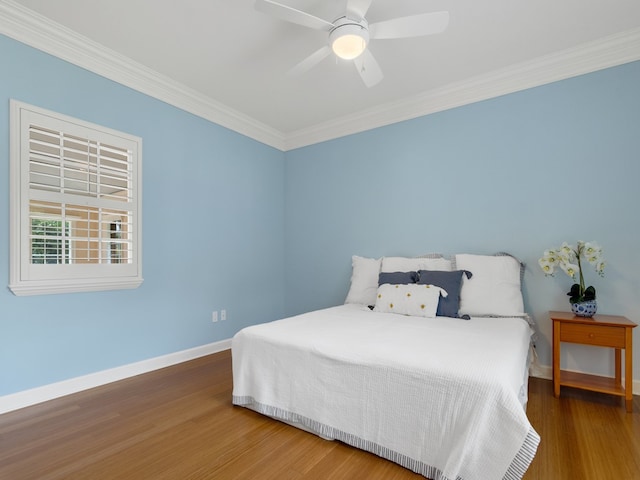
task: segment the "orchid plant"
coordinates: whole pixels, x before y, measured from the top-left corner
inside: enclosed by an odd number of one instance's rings
[[[585,287],[582,261],[586,260],[589,264],[593,265],[598,275],[604,276],[605,261],[602,256],[602,249],[596,242],[588,242],[578,241],[575,247],[564,242],[560,248],[550,249],[545,251],[543,257],[539,259],[539,264],[545,274],[549,276],[553,276],[557,267],[558,267],[570,277],[579,282],[572,285],[571,290],[566,294],[570,296],[570,303],[579,303],[596,299],[596,292],[593,286]]]

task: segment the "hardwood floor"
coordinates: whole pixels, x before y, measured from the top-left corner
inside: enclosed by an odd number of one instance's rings
[[[111,479],[161,480],[248,479],[340,479],[399,480],[424,478],[386,460],[337,442],[330,442],[240,407],[233,407],[230,400],[232,387],[230,351],[226,351],[0,416],[0,480]],[[537,455],[524,478],[528,480],[592,480],[608,478],[640,480],[640,398],[634,396],[634,413],[626,413],[620,398],[563,388],[561,399],[553,398],[551,381],[531,378],[528,417],[542,439]]]

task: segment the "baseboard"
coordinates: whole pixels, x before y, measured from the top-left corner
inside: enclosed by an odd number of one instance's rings
[[[198,358],[207,355],[220,352],[231,348],[231,338],[201,346],[177,352],[106,370],[31,389],[0,397],[0,414],[9,412],[74,393],[145,373]]]
[[[71,379],[0,397],[0,414],[9,412],[74,393],[166,367],[198,358],[207,355],[220,352],[231,348],[231,338],[217,342],[161,356]],[[531,375],[535,377],[552,380],[552,367],[535,363],[531,366]],[[633,379],[633,395],[640,395],[640,380]]]
[[[551,366],[543,365],[536,364],[534,363],[531,368],[530,372],[532,376],[543,379],[552,380],[553,376]],[[640,395],[640,380],[634,378],[632,385],[632,391],[634,395]],[[577,372],[580,373],[586,373],[584,372]]]

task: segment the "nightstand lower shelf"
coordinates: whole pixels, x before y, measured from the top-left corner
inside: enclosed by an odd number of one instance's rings
[[[593,375],[561,370],[560,373],[560,386],[576,388],[625,397],[625,389],[617,378]]]

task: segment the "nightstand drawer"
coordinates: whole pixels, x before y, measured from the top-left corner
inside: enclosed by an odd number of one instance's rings
[[[560,341],[609,347],[620,348],[625,348],[625,327],[595,325],[562,323],[560,327]]]

